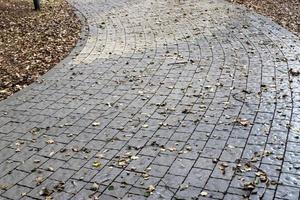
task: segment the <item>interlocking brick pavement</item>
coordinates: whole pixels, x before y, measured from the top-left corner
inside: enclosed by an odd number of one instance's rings
[[[289,72],[300,70],[300,40],[288,31],[266,18],[227,2],[219,0],[69,0],[87,20],[80,43],[66,59],[31,86],[0,103],[0,199],[59,199],[106,199],[264,199],[298,199],[300,188],[300,92],[299,75]]]

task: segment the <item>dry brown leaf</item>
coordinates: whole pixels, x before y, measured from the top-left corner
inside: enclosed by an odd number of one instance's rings
[[[203,191],[199,194],[204,197],[208,195],[208,192],[204,191]]]
[[[151,185],[150,184],[147,188],[147,191],[151,193],[151,192],[155,191],[155,186]]]
[[[48,144],[54,144],[54,140],[53,139],[49,139],[45,142]]]

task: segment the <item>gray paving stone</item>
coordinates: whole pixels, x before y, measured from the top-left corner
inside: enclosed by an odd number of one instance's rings
[[[2,196],[10,199],[19,199],[26,195],[27,193],[27,192],[31,191],[31,189],[27,187],[24,187],[19,185],[15,185],[4,193],[3,192]]]
[[[74,170],[68,169],[59,168],[59,169],[54,172],[51,176],[50,178],[58,181],[62,181],[64,182],[68,180],[75,172]]]
[[[221,179],[210,178],[208,181],[206,186],[205,187],[206,189],[218,192],[224,193],[227,189],[229,185],[229,181]]]
[[[203,188],[207,181],[210,175],[211,175],[211,171],[202,169],[193,168],[190,172],[188,176],[187,177],[185,182],[189,185],[197,187],[199,187]]]

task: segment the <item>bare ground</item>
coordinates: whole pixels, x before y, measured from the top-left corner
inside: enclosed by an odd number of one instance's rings
[[[73,8],[64,0],[48,0],[42,1],[41,11],[34,11],[32,0],[0,0],[0,89],[0,100],[4,99],[28,85],[50,69],[66,56],[75,45],[79,37],[81,28],[81,22],[74,13]]]
[[[259,13],[270,17],[275,21],[284,27],[288,29],[300,37],[300,0],[231,0],[229,1],[234,2],[245,5],[247,7],[254,10]]]

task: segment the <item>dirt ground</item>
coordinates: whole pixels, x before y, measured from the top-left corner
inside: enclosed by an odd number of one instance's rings
[[[74,13],[73,8],[64,0],[42,0],[41,11],[34,11],[32,0],[0,0],[0,89],[0,100],[4,99],[35,81],[38,77],[46,72],[66,56],[75,45],[79,37],[82,25],[80,21]]]
[[[284,27],[288,29],[300,37],[300,0],[231,0],[229,1],[234,2],[242,4],[249,8],[254,10],[259,13],[270,17],[275,21]]]

